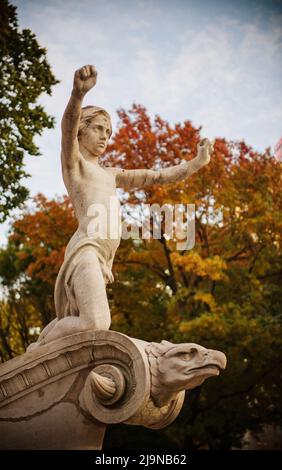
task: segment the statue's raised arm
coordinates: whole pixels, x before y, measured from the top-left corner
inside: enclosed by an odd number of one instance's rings
[[[97,73],[95,67],[92,65],[86,65],[75,72],[74,76],[72,93],[64,113],[61,124],[62,132],[62,140],[61,157],[63,170],[68,170],[73,168],[78,161],[79,155],[79,148],[78,135],[81,116],[81,107],[84,95],[96,85],[97,77]]]
[[[165,184],[177,182],[186,178],[187,178],[209,163],[211,154],[213,150],[213,146],[208,139],[204,139],[197,145],[197,156],[193,159],[171,167],[159,170],[150,170],[146,169],[130,170],[118,169],[116,173],[116,183],[118,187],[122,187],[126,189],[131,189],[137,187],[141,188],[153,184]]]

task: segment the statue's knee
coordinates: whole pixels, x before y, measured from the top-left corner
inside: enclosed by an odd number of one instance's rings
[[[98,265],[99,267],[99,262],[97,258],[91,257],[92,258],[82,260],[80,264],[80,269],[95,269]]]

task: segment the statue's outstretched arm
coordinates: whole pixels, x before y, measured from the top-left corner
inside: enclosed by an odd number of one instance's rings
[[[73,169],[79,158],[79,151],[78,134],[82,102],[85,95],[91,88],[95,86],[97,78],[97,73],[95,67],[91,65],[86,65],[75,72],[74,77],[72,93],[62,119],[61,127],[62,131],[62,149],[61,156],[63,169]]]
[[[208,139],[204,139],[197,147],[198,150],[197,155],[193,160],[180,163],[182,164],[159,170],[144,169],[130,170],[116,169],[116,183],[117,187],[122,187],[126,189],[139,188],[154,184],[165,184],[177,182],[186,178],[199,170],[199,169],[210,162],[210,154],[213,150],[213,146]]]

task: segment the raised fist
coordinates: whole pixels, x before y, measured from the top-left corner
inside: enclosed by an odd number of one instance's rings
[[[88,91],[96,85],[97,77],[97,72],[94,66],[92,65],[85,65],[79,69],[75,72],[74,77],[73,90],[79,94],[81,95],[85,95]]]
[[[203,138],[197,146],[197,159],[204,165],[208,164],[210,161],[210,156],[214,149],[213,148],[213,143],[210,142],[209,139],[205,138],[204,140]]]

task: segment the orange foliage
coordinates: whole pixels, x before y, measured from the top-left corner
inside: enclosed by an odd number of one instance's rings
[[[26,275],[32,278],[37,278],[53,286],[58,272],[63,260],[66,242],[76,230],[77,225],[69,198],[65,196],[58,200],[49,200],[40,193],[34,199],[35,206],[33,210],[26,209],[22,217],[14,222],[13,229],[10,239],[18,248],[18,255],[19,259],[27,261]]]

